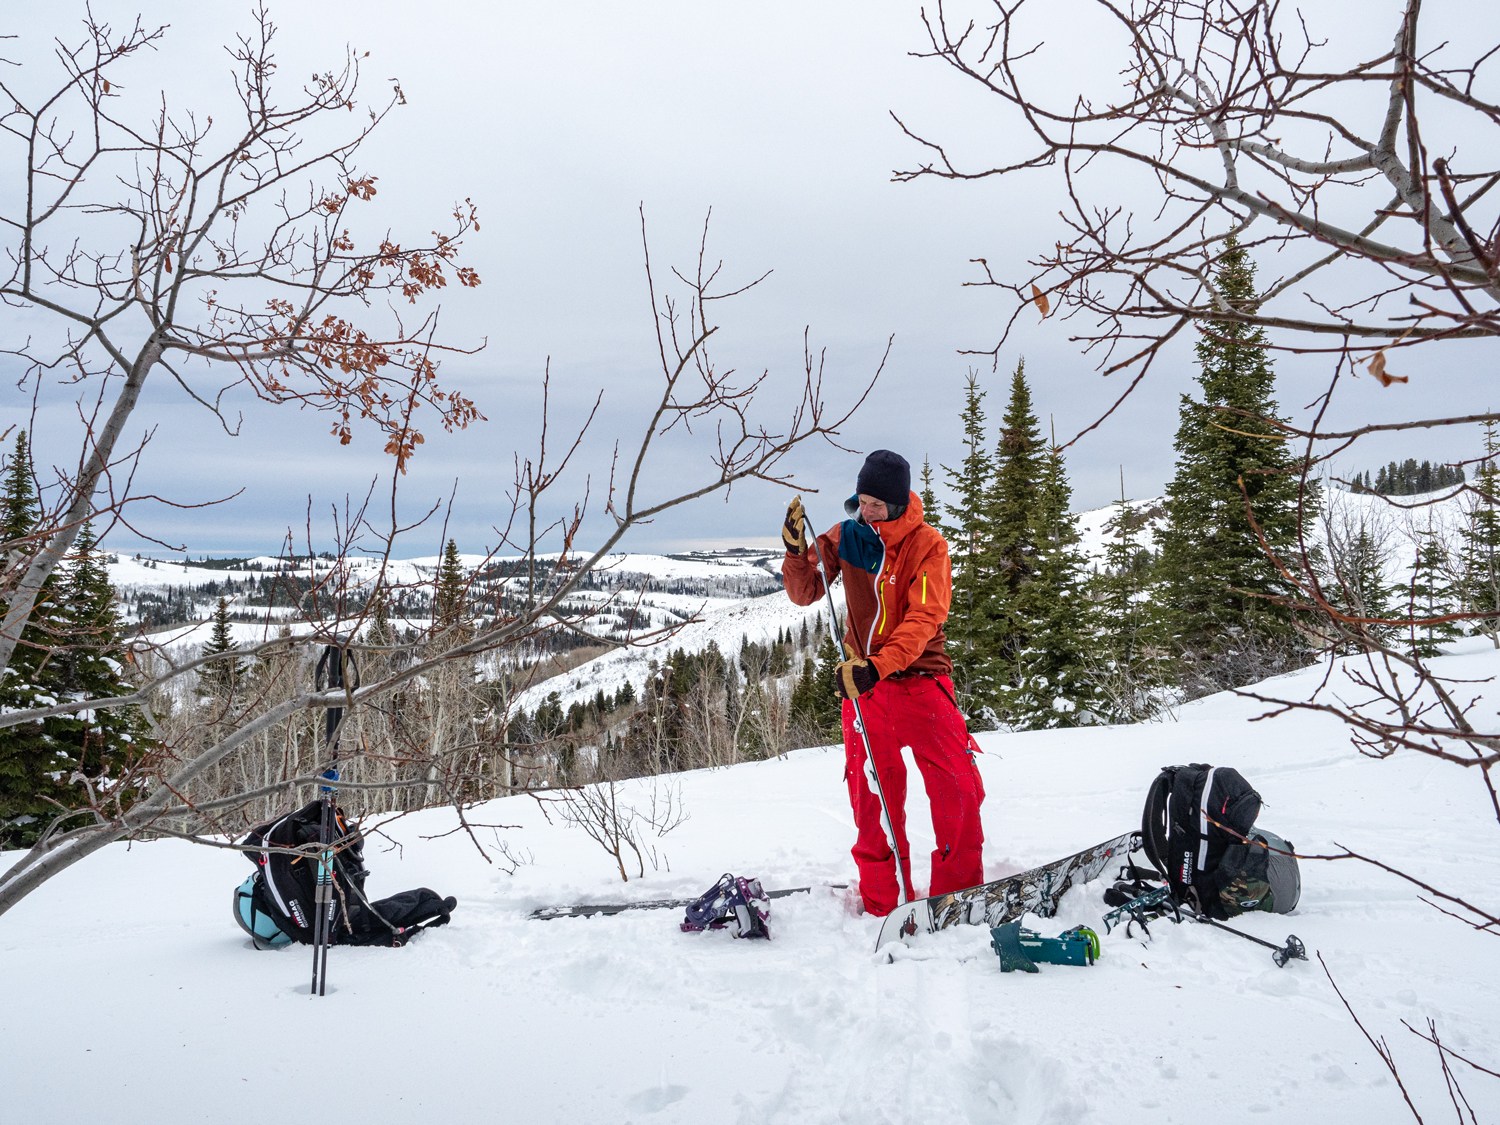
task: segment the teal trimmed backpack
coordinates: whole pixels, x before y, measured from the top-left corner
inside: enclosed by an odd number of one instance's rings
[[[256,893],[260,886],[262,878],[261,872],[257,871],[247,877],[234,891],[233,904],[234,917],[239,926],[249,935],[257,948],[276,948],[293,942],[292,936],[281,929],[274,915],[260,908],[256,901]]]

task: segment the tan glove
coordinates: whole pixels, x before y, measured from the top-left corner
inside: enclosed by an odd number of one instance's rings
[[[786,550],[790,555],[799,556],[807,549],[805,514],[800,495],[789,504],[782,530],[782,536]]]
[[[854,699],[870,691],[881,678],[877,668],[867,660],[853,655],[845,644],[845,654],[848,658],[837,666],[835,671],[836,687],[841,698]]]

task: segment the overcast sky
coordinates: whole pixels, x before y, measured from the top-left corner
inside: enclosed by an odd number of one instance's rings
[[[614,444],[636,436],[658,379],[637,212],[644,205],[657,277],[692,264],[706,213],[711,207],[710,250],[732,281],[771,275],[751,293],[721,308],[717,357],[744,372],[770,371],[763,420],[779,425],[799,379],[804,335],[827,356],[827,390],[835,405],[873,372],[891,336],[895,346],[874,396],[842,436],[851,449],[896,448],[915,464],[957,465],[965,371],[979,369],[992,426],[1003,412],[1011,369],[1024,356],[1041,424],[1065,440],[1092,421],[1119,392],[1067,338],[1067,325],[1026,316],[995,371],[959,350],[992,347],[1010,310],[996,292],[964,287],[976,256],[1016,275],[1060,234],[1056,181],[1041,176],[969,183],[891,183],[892,170],[921,160],[889,111],[930,132],[1006,147],[987,101],[941,64],[908,57],[924,43],[918,0],[774,0],[746,6],[683,0],[452,3],[328,0],[292,5],[270,1],[288,80],[337,64],[346,43],[363,52],[369,93],[398,77],[408,100],[365,151],[361,165],[380,177],[379,216],[394,230],[430,231],[457,199],[472,197],[483,221],[464,254],[485,281],[479,289],[446,291],[441,324],[448,340],[484,350],[445,361],[444,379],[476,400],[489,421],[455,436],[432,430],[400,492],[403,518],[455,497],[446,533],[436,520],[404,541],[402,555],[435,553],[447,533],[467,552],[493,547],[517,456],[534,456],[541,372],[551,364],[555,443],[603,388],[605,405],[558,500],[600,502]],[[187,512],[146,504],[133,510],[137,524],[195,554],[274,551],[290,527],[302,545],[310,504],[315,548],[330,545],[330,510],[390,473],[372,433],[340,448],[323,417],[243,403],[245,423],[233,438],[159,379],[135,425],[157,424],[135,488],[191,505],[244,489],[231,503]],[[1067,455],[1077,509],[1100,507],[1119,497],[1158,495],[1170,475],[1178,396],[1194,387],[1188,340],[1140,393]],[[251,24],[240,3],[95,0],[94,13],[121,25],[140,10],[146,22],[172,24],[166,46],[121,95],[206,110],[225,96],[230,66],[219,45]],[[639,550],[772,541],[790,492],[758,484],[684,509],[626,542]],[[1369,418],[1403,417],[1461,388],[1482,409],[1493,363],[1486,348],[1391,392],[1363,379],[1347,409]],[[3,52],[33,68],[48,64],[50,36],[78,37],[81,3],[6,5],[0,29],[22,35]],[[823,448],[793,458],[815,523],[833,522],[861,456]],[[70,399],[51,390],[35,418],[39,464],[77,460],[63,438]],[[707,445],[666,448],[647,476],[653,497],[702,476]],[[1279,360],[1282,408],[1299,419],[1324,382],[1320,362]],[[1075,44],[1061,56],[1096,78],[1116,72],[1057,3],[1057,40]],[[1325,0],[1305,8],[1336,26],[1369,28],[1396,4]],[[1472,456],[1443,438],[1427,448],[1371,447],[1371,458]],[[0,389],[5,424],[25,420],[32,403],[7,379]],[[14,149],[4,149],[4,192],[14,191]],[[132,551],[142,543],[122,527],[109,545]]]

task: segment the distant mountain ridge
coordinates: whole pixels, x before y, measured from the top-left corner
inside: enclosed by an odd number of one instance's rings
[[[764,645],[784,631],[825,630],[823,606],[797,607],[781,594],[779,544],[765,549],[742,548],[677,554],[625,553],[611,556],[582,584],[573,607],[602,607],[613,598],[614,611],[598,613],[601,639],[621,646],[533,686],[517,700],[531,709],[555,691],[563,707],[593,698],[601,689],[609,695],[628,681],[639,691],[649,674],[649,663],[676,648],[697,653],[714,644],[729,656],[745,641]],[[177,622],[208,620],[220,596],[231,597],[241,614],[234,633],[241,644],[267,639],[279,626],[305,620],[291,605],[257,606],[252,592],[272,582],[324,576],[338,561],[325,557],[292,561],[265,556],[238,560],[234,566],[115,556],[108,569],[131,621],[141,623],[138,606],[167,603],[181,609]],[[1429,526],[1454,547],[1466,519],[1466,501],[1447,490],[1429,497],[1403,497],[1394,505],[1382,496],[1327,489],[1323,515],[1315,531],[1315,544],[1324,542],[1329,521],[1361,520],[1380,527],[1390,547],[1386,564],[1388,579],[1398,581],[1412,563],[1419,539]],[[1081,551],[1096,564],[1102,562],[1119,504],[1077,514]],[[430,589],[442,560],[436,555],[384,562],[387,581],[413,590]],[[1140,519],[1137,544],[1149,548],[1164,516],[1160,497],[1127,502]],[[353,583],[373,583],[382,566],[376,559],[348,561]],[[207,639],[205,625],[181,626],[159,641],[198,644]],[[677,630],[669,637],[650,646],[624,645],[625,637],[668,628]],[[420,596],[402,612],[402,619],[421,624],[428,604]],[[461,555],[464,566],[477,568],[516,561]]]
[[[425,614],[442,560],[438,555],[386,560],[359,558],[340,560],[324,555],[291,559],[268,556],[228,559],[157,559],[106,552],[108,570],[127,622],[152,627],[202,622],[214,613],[219,597],[227,600],[236,619],[301,620],[297,605],[309,587],[340,569],[339,584],[356,593],[373,589],[377,583],[401,595],[400,615],[407,618]],[[779,589],[779,551],[737,549],[669,555],[639,553],[609,555],[580,584],[580,591],[634,589],[691,596],[730,597],[756,596]],[[476,588],[513,580],[525,559],[461,554],[460,563],[474,575]],[[554,556],[542,556],[540,562],[554,562]]]

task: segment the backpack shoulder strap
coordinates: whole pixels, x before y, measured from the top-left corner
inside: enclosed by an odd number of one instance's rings
[[[1201,873],[1208,870],[1209,864],[1211,810],[1211,796],[1213,792],[1215,778],[1219,771],[1219,767],[1209,767],[1203,779],[1201,791],[1196,812],[1197,828],[1197,848],[1195,862],[1195,872]]]
[[[297,931],[298,935],[311,929],[307,912],[311,901],[307,886],[306,865],[301,863],[301,857],[294,857],[271,849],[282,847],[295,847],[299,844],[296,819],[294,812],[273,823],[263,836],[262,849],[257,856],[264,878],[263,885],[273,913]]]
[[[1150,786],[1143,809],[1141,833],[1144,853],[1163,878],[1168,877],[1167,854],[1168,822],[1168,801],[1177,767],[1164,767]]]

